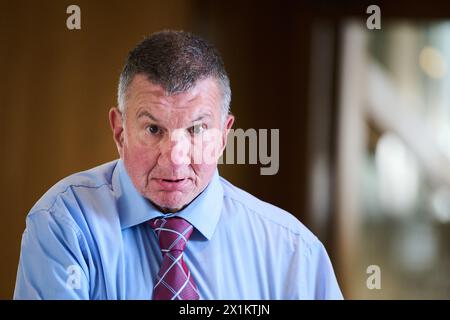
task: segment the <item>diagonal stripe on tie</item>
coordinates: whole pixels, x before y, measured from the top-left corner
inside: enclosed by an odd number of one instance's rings
[[[193,278],[183,258],[183,253],[190,236],[193,232],[193,228],[188,221],[178,217],[161,218],[150,220],[149,224],[155,232],[158,239],[163,258],[156,282],[153,289],[153,300],[195,300],[199,299],[199,294]]]

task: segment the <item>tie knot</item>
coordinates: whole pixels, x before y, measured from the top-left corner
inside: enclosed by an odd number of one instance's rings
[[[182,218],[176,217],[170,218],[159,218],[150,220],[149,223],[158,238],[159,243],[161,251],[163,255],[168,252],[175,251],[183,251],[190,236],[193,231],[192,225],[187,221]]]

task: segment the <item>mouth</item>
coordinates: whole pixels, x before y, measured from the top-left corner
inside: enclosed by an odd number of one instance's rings
[[[156,182],[163,191],[183,191],[183,189],[185,189],[189,182],[189,178],[171,179],[159,178],[161,179],[155,179]]]
[[[184,178],[180,179],[161,179],[162,181],[169,182],[176,182],[174,183],[179,182],[185,180]]]

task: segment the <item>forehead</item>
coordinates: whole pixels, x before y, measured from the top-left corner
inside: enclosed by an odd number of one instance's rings
[[[208,109],[213,113],[220,112],[221,96],[217,81],[212,78],[207,78],[199,81],[190,89],[184,92],[175,94],[169,94],[159,85],[152,82],[144,75],[138,74],[133,79],[127,91],[127,108],[131,112],[135,112],[141,108],[161,109],[166,110],[186,112],[196,109]]]

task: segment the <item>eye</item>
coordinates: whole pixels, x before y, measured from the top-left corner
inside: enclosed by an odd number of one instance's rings
[[[160,133],[161,129],[156,125],[150,125],[145,128],[149,131],[147,132],[151,133],[152,135],[156,135]]]
[[[206,130],[206,125],[204,124],[197,124],[193,126],[188,129],[191,134],[196,135],[200,134],[205,128]]]

